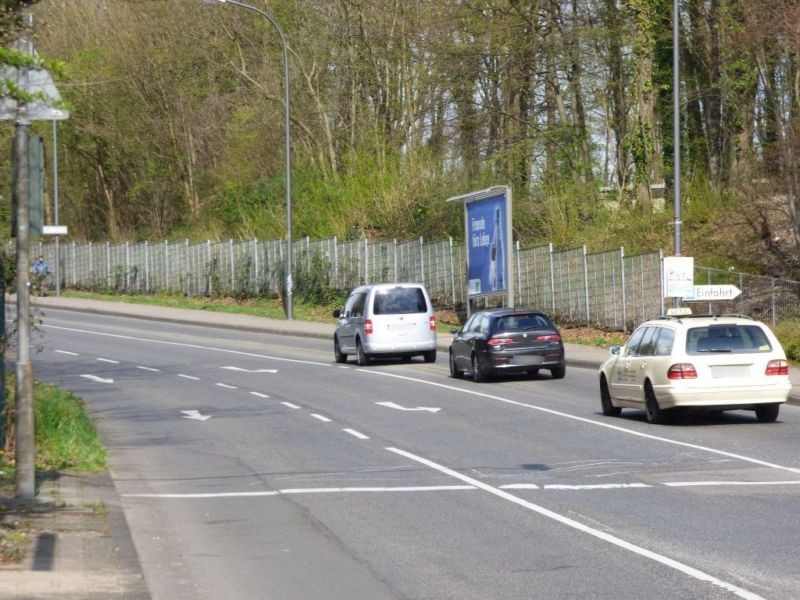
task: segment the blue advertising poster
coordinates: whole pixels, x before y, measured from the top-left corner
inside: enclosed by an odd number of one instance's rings
[[[467,224],[468,272],[468,294],[472,295],[506,291],[508,286],[508,247],[506,238],[507,232],[507,203],[505,193],[466,204]]]

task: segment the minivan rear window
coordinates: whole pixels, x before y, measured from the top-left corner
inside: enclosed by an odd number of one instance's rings
[[[726,324],[690,328],[687,334],[687,345],[686,349],[688,354],[720,353],[747,353],[768,352],[772,349],[769,340],[759,325],[748,325]]]
[[[383,289],[377,291],[374,298],[373,311],[373,315],[405,314],[424,313],[428,311],[427,303],[422,289],[415,287],[401,287],[397,288]]]

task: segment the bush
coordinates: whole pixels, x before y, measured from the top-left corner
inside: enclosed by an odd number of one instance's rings
[[[800,321],[796,320],[787,320],[779,323],[772,328],[782,345],[789,361],[795,363],[800,363]]]

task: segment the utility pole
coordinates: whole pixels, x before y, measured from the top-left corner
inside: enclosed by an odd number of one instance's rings
[[[29,275],[29,200],[28,135],[29,121],[25,104],[20,103],[15,124],[16,174],[16,189],[17,211],[16,215],[17,233],[16,243],[17,257],[16,289],[17,295],[17,309],[18,353],[16,365],[16,437],[15,446],[16,468],[16,498],[30,500],[35,498],[34,414],[33,395],[33,373],[30,358],[30,298]],[[27,84],[27,69],[20,68],[20,79]]]

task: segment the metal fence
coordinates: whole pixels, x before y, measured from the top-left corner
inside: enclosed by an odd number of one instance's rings
[[[283,240],[228,241],[224,242],[167,242],[62,244],[60,270],[63,288],[113,291],[119,293],[179,293],[190,296],[233,296],[238,298],[281,295],[286,248]],[[539,307],[562,321],[593,324],[626,331],[647,318],[664,313],[662,251],[627,256],[623,248],[590,254],[585,247],[555,250],[552,244],[524,249],[517,242],[514,255],[514,305]],[[323,277],[326,287],[344,291],[361,284],[395,281],[423,282],[438,307],[463,311],[467,292],[465,246],[450,239],[428,242],[421,239],[402,241],[341,241],[336,238],[317,240],[302,238],[293,242],[293,279],[297,286],[311,276]],[[781,320],[800,317],[800,282],[695,266],[695,284],[735,284],[743,293],[733,301],[700,303],[695,312],[743,313],[773,324]],[[31,256],[43,255],[52,266],[55,262],[56,246],[42,243],[31,246]],[[507,295],[472,297],[472,308],[501,305]],[[14,253],[10,243],[5,250]]]

